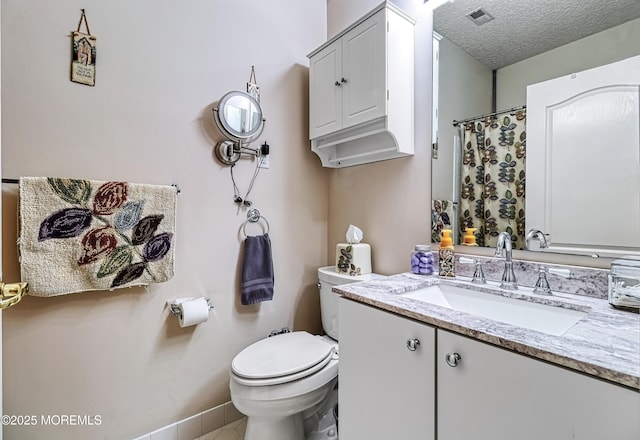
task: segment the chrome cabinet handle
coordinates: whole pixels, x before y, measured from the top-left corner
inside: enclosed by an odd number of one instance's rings
[[[449,366],[453,367],[457,367],[461,361],[461,357],[459,353],[447,353],[445,357],[446,362]]]
[[[406,343],[407,348],[411,351],[416,351],[419,345],[420,345],[420,341],[416,338],[412,339],[408,339]]]

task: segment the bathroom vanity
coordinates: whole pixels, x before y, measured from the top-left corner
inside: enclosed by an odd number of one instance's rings
[[[406,294],[439,282],[438,277],[422,277],[411,274],[400,274],[386,279],[334,288],[340,295],[340,440],[401,438],[451,440],[470,439],[513,440],[566,439],[601,440],[607,438],[619,440],[636,440],[640,434],[640,318],[638,314],[613,309],[605,300],[562,294],[540,298],[523,287],[515,295],[520,299],[531,296],[534,303],[559,304],[582,311],[577,323],[559,331],[534,330],[418,300]],[[478,288],[461,281],[463,288]]]

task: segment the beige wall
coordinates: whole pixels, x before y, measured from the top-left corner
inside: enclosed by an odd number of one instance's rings
[[[100,427],[5,427],[5,439],[131,439],[229,400],[228,375],[230,360],[240,349],[282,326],[320,332],[316,268],[327,263],[329,178],[330,174],[311,151],[308,139],[308,62],[305,55],[326,40],[326,0],[194,0],[189,2],[140,0],[84,1],[2,0],[2,169],[4,177],[52,176],[162,184],[177,183],[182,191],[178,199],[175,277],[167,283],[110,292],[91,292],[46,299],[30,297],[3,313],[4,413],[20,415],[101,415]],[[267,126],[257,144],[266,141],[271,145],[271,168],[260,172],[250,198],[270,223],[275,265],[276,294],[273,301],[248,307],[239,304],[238,291],[241,239],[239,232],[246,215],[234,205],[229,169],[215,161],[212,147],[219,138],[211,117],[213,105],[226,91],[244,88],[253,64],[256,68]],[[97,83],[94,88],[69,82],[70,32],[76,28],[81,8],[86,8],[91,31],[97,36]],[[3,272],[6,281],[19,279],[16,252],[16,186],[4,184],[3,189]],[[215,306],[208,323],[182,330],[164,306],[167,299],[186,296],[210,296]],[[252,160],[244,160],[234,170],[243,194],[254,168]]]
[[[488,112],[491,107],[492,95],[492,71],[446,38],[442,38],[439,43],[439,78],[438,129],[439,151],[437,159],[433,159],[432,168],[432,199],[453,200],[454,196],[452,170],[454,170],[454,136],[460,136],[460,130],[452,124],[452,120],[460,120]]]
[[[578,72],[602,65],[611,63],[640,54],[640,47],[637,43],[640,39],[640,19],[636,19],[610,29],[598,33],[503,68],[497,71],[497,85],[496,104],[498,110],[522,105],[526,103],[526,86],[573,73]]]
[[[398,0],[393,2],[417,21],[415,32],[416,39],[415,94],[415,156],[336,170],[332,170],[329,180],[330,190],[328,255],[334,254],[336,243],[345,242],[345,233],[350,223],[359,226],[364,232],[364,242],[371,243],[373,271],[388,274],[408,271],[409,255],[415,244],[430,242],[431,159],[430,161],[432,90],[431,54],[432,44],[432,15],[430,10],[422,1],[408,0]],[[328,36],[334,35],[379,4],[379,0],[328,0]]]

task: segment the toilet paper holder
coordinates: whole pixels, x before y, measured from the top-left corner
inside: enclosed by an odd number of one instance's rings
[[[175,302],[168,302],[168,305],[171,313],[175,316],[179,318],[181,317],[181,311],[179,305],[181,301],[186,301],[191,299],[193,298],[184,298],[186,299],[178,300],[172,300]],[[207,303],[210,312],[214,307],[212,303],[210,298],[206,297],[204,298]]]

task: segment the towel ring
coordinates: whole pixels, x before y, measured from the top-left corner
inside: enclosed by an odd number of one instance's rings
[[[262,216],[258,210],[252,207],[247,213],[247,220],[244,222],[242,230],[245,238],[247,237],[246,229],[247,223],[256,223],[261,219],[265,222],[266,226],[266,232],[264,233],[269,233],[270,226],[266,218]]]

